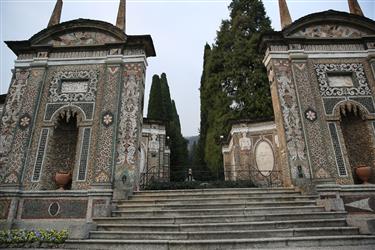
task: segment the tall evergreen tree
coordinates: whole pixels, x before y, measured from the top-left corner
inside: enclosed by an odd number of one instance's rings
[[[171,180],[182,179],[184,169],[182,167],[188,163],[188,158],[187,141],[182,137],[180,122],[175,103],[171,98],[167,77],[165,73],[162,73],[160,78],[157,74],[153,76],[152,84],[150,94],[148,110],[148,118],[160,120],[164,121],[166,128],[166,135],[169,136],[169,143],[171,151],[171,158],[170,162],[171,168]]]
[[[265,12],[264,6],[260,0],[233,0],[229,6],[230,14],[230,20],[223,20],[220,29],[217,33],[216,41],[211,50],[205,47],[204,67],[201,82],[201,115],[205,120],[201,121],[201,131],[202,141],[200,150],[208,167],[214,171],[222,166],[221,146],[219,141],[220,135],[227,135],[230,129],[228,123],[229,119],[248,119],[273,115],[272,106],[266,71],[262,63],[263,56],[257,49],[260,33],[271,30],[270,21]]]
[[[149,97],[148,108],[147,117],[151,119],[162,119],[163,121],[164,114],[162,106],[162,97],[160,80],[159,76],[155,74],[156,75],[153,75],[151,87]]]

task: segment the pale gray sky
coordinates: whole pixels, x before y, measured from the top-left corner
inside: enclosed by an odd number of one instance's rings
[[[145,34],[150,34],[153,39],[157,55],[155,58],[148,58],[149,65],[147,72],[145,102],[145,116],[147,111],[148,96],[153,74],[167,73],[172,98],[175,100],[180,117],[183,135],[189,136],[198,134],[200,116],[199,99],[199,89],[203,58],[203,48],[206,42],[213,43],[222,19],[228,18],[229,12],[227,8],[231,0],[127,0],[127,33],[132,35]],[[9,40],[25,40],[46,27],[56,0],[0,0],[0,38],[1,42],[0,53],[0,93],[6,93],[10,82],[11,75],[10,71],[13,66],[15,57],[3,42]],[[95,19],[115,23],[118,5],[118,0],[64,0],[61,22],[81,18]],[[342,11],[348,11],[347,0],[287,0],[291,15],[294,20],[311,13],[332,9]],[[280,25],[277,0],[263,0],[268,15],[275,30],[280,30]],[[375,20],[375,0],[358,0],[366,16]]]

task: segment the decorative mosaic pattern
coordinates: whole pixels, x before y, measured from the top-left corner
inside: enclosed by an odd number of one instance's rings
[[[101,125],[99,129],[98,138],[99,142],[96,153],[96,162],[94,174],[94,182],[101,183],[110,182],[112,170],[113,162],[113,150],[114,126],[106,127],[101,121]],[[120,83],[121,70],[119,66],[108,66],[106,70],[107,70],[107,75],[103,98],[102,109],[103,114],[109,110],[117,110],[117,105],[118,87]]]
[[[137,166],[137,160],[138,156],[137,149],[139,145],[141,133],[140,128],[142,118],[141,116],[142,112],[143,86],[143,68],[141,64],[125,64],[124,83],[121,96],[121,108],[118,128],[117,155],[115,179],[119,180],[123,179],[127,187],[132,187],[137,180],[137,175],[139,170]]]
[[[332,142],[334,149],[336,160],[336,162],[338,169],[339,176],[347,176],[347,173],[345,164],[342,152],[341,147],[339,140],[335,123],[328,123],[329,129],[331,136]]]
[[[316,64],[314,65],[318,80],[320,89],[321,96],[348,96],[367,95],[371,95],[371,91],[368,85],[363,66],[360,62],[357,64],[354,63],[350,64]],[[349,73],[353,73],[355,86],[351,87],[330,87],[327,73]]]
[[[324,24],[320,25],[317,25],[309,27],[307,27],[291,35],[293,37],[305,37],[318,38],[316,37],[323,38],[338,38],[336,37],[345,38],[358,38],[362,36],[367,35],[367,33],[358,30],[347,26],[339,25]]]
[[[297,165],[302,164],[305,171],[306,176],[309,176],[309,170],[306,161],[307,160],[306,153],[306,147],[303,135],[301,120],[300,115],[298,110],[297,101],[296,91],[294,85],[292,81],[291,70],[290,66],[289,61],[283,60],[275,62],[275,78],[277,82],[279,96],[280,98],[281,109],[283,117],[285,130],[287,147],[289,155],[289,160],[291,163],[291,170],[293,178],[297,178]]]
[[[119,40],[113,37],[103,33],[97,32],[88,32],[76,31],[78,32],[74,32],[62,35],[57,38],[50,41],[47,43],[56,46],[70,46],[87,45],[106,44],[104,43],[118,42]]]
[[[280,70],[279,72],[276,72],[276,78],[278,82],[279,92],[282,109],[284,117],[285,127],[287,137],[288,145],[288,149],[292,160],[306,160],[305,150],[305,146],[304,141],[302,135],[302,131],[298,109],[296,95],[293,83],[291,77],[290,72]],[[279,64],[285,64],[285,67],[289,67],[289,62],[283,61]]]
[[[25,199],[23,203],[21,219],[46,219],[51,218],[55,219],[62,218],[70,219],[79,218],[86,218],[87,204],[87,200],[50,199],[32,199]],[[60,208],[57,214],[53,216],[49,213],[49,209],[52,204],[58,202]]]
[[[51,120],[53,115],[57,110],[65,105],[66,104],[58,103],[48,103],[46,107],[46,110],[44,118],[45,121],[49,121]]]
[[[76,102],[72,104],[66,103],[48,103],[46,106],[46,110],[44,118],[44,121],[51,121],[52,118],[56,111],[65,106],[69,107],[71,109],[76,111],[77,107],[79,107],[84,113],[84,120],[91,120],[93,119],[94,107],[95,103],[89,102],[91,103],[76,103]]]
[[[317,178],[325,178],[332,175],[327,167],[331,165],[329,158],[327,155],[327,150],[321,146],[326,144],[324,131],[322,131],[320,122],[324,119],[322,116],[324,112],[319,102],[314,98],[314,94],[319,93],[317,84],[311,83],[309,77],[309,71],[307,62],[293,62],[293,71],[296,83],[298,83],[297,91],[299,98],[299,103],[301,110],[305,110],[305,116],[307,120],[303,120],[304,135],[308,144],[308,148],[309,164],[313,175]],[[305,168],[304,173],[306,176],[307,168]],[[309,120],[306,112],[310,115]],[[323,171],[326,174],[322,174]]]
[[[49,101],[54,103],[57,102],[69,102],[90,101],[95,101],[96,93],[97,89],[98,75],[98,71],[92,69],[90,70],[79,70],[61,71],[57,71],[54,75],[51,84],[49,92]],[[68,91],[62,92],[63,82],[68,80],[80,84],[76,85],[76,89],[72,87]],[[77,87],[82,85],[87,84],[85,91],[81,91],[83,87]]]
[[[88,160],[89,152],[90,138],[91,132],[91,128],[84,128],[83,135],[82,134],[80,157],[79,165],[78,180],[85,180],[86,178],[86,172]]]
[[[42,168],[45,154],[46,153],[49,130],[48,128],[43,128],[40,137],[38,147],[37,155],[36,160],[34,165],[33,180],[34,181],[39,181]]]
[[[7,168],[7,172],[6,177],[4,183],[16,183],[20,181],[21,174],[21,170],[25,161],[25,156],[28,151],[28,147],[32,129],[16,129],[14,132],[14,138],[13,142],[12,149],[9,155],[9,162]],[[43,68],[32,68],[30,73],[25,90],[22,96],[22,108],[20,113],[29,114],[32,118],[34,111],[34,109],[40,89],[44,75],[45,69]]]
[[[332,114],[337,103],[341,102],[342,101],[346,100],[346,98],[337,98],[331,97],[333,98],[323,98],[323,100],[325,112],[328,115]]]
[[[84,112],[87,120],[92,120],[93,118],[94,112],[94,108],[95,104],[93,103],[75,103],[73,104],[81,108]]]
[[[9,155],[14,137],[14,131],[17,125],[18,121],[19,114],[21,109],[22,100],[29,75],[29,71],[24,71],[16,69],[6,100],[3,113],[1,120],[0,148],[0,167],[3,169],[0,169],[0,180],[4,178],[5,172],[6,170],[4,169],[6,164],[9,160]]]
[[[11,200],[7,199],[5,200],[0,200],[0,219],[7,219],[10,205],[11,204]]]
[[[357,102],[363,105],[369,112],[370,113],[375,113],[375,111],[374,102],[372,97],[350,97],[349,99]]]
[[[54,182],[51,182],[52,173],[48,173],[46,168],[44,167],[41,174],[41,181],[37,182],[32,181],[33,177],[34,163],[35,165],[38,148],[38,143],[44,124],[44,118],[46,111],[47,105],[50,101],[49,96],[50,84],[53,80],[57,72],[80,71],[91,71],[98,72],[98,78],[96,96],[97,94],[96,100],[101,100],[103,91],[104,80],[104,65],[97,65],[86,65],[52,66],[48,67],[47,74],[39,81],[44,82],[40,95],[39,104],[39,109],[35,115],[33,115],[33,123],[35,123],[31,140],[27,153],[24,170],[25,169],[23,181],[24,190],[37,190],[53,188]],[[95,160],[89,160],[87,167],[86,180],[78,182],[73,181],[72,188],[75,189],[88,189],[90,185],[91,180],[93,180],[93,168],[96,162]],[[99,125],[99,121],[92,123],[92,132],[91,136],[92,140],[90,146],[89,155],[90,153],[89,159],[94,158],[94,152],[98,141],[97,133]],[[100,120],[100,109],[94,108],[92,120]],[[73,111],[82,114],[81,110],[73,103],[69,107]],[[50,159],[46,155],[44,166],[49,166]],[[48,181],[52,185],[46,185]],[[79,141],[76,145],[81,145]],[[60,103],[66,105],[69,103]],[[80,103],[87,103],[86,101]],[[28,131],[32,131],[29,128]]]

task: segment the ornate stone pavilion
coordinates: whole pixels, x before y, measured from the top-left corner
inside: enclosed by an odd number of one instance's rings
[[[245,162],[260,173],[265,180],[274,171],[278,171],[281,186],[301,186],[326,183],[347,184],[355,184],[360,183],[353,171],[359,164],[373,167],[373,175],[369,181],[375,184],[375,107],[374,103],[375,83],[375,21],[364,17],[358,2],[349,0],[350,13],[330,10],[305,16],[292,22],[285,0],[279,0],[282,30],[262,35],[260,48],[265,51],[264,63],[267,67],[275,116],[275,130],[269,125],[263,132],[258,129],[262,125],[244,123],[233,126],[229,138],[229,144],[223,148],[225,170],[229,171]],[[268,134],[267,146],[260,150],[256,144],[259,139],[255,139],[253,135]],[[246,148],[241,145],[241,141],[248,141]],[[264,162],[263,158],[270,159]]]
[[[168,144],[168,139],[166,135],[166,129],[164,123],[161,121],[156,120],[152,120],[144,118],[143,122],[142,133],[141,151],[140,164],[140,183],[141,187],[145,186],[152,181],[167,182],[170,180],[170,150]]]
[[[1,118],[0,165],[0,217],[8,224],[38,227],[52,223],[58,229],[71,218],[70,225],[88,225],[92,216],[109,214],[111,200],[124,198],[139,187],[139,167],[142,135],[144,86],[147,57],[155,56],[154,46],[150,35],[126,35],[125,30],[125,0],[120,1],[116,25],[96,20],[78,19],[60,23],[62,1],[58,0],[47,28],[24,41],[6,41],[7,45],[17,56],[10,86]],[[55,174],[60,171],[70,172],[72,176],[71,184],[64,188],[71,190],[56,191]],[[77,228],[77,237],[85,231],[81,228]]]

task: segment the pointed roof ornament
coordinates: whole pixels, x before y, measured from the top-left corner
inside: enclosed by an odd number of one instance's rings
[[[284,28],[292,23],[292,21],[288,8],[286,1],[287,0],[279,0],[279,10],[280,14],[281,28],[284,29]]]
[[[350,8],[350,13],[353,14],[357,15],[364,16],[364,15],[359,4],[357,0],[348,0],[349,10]]]
[[[63,2],[62,0],[57,0],[56,4],[53,11],[47,27],[49,27],[60,23],[61,14],[62,10]]]
[[[126,30],[126,1],[124,0],[120,0],[118,12],[116,24],[117,27],[121,29],[125,32]]]

